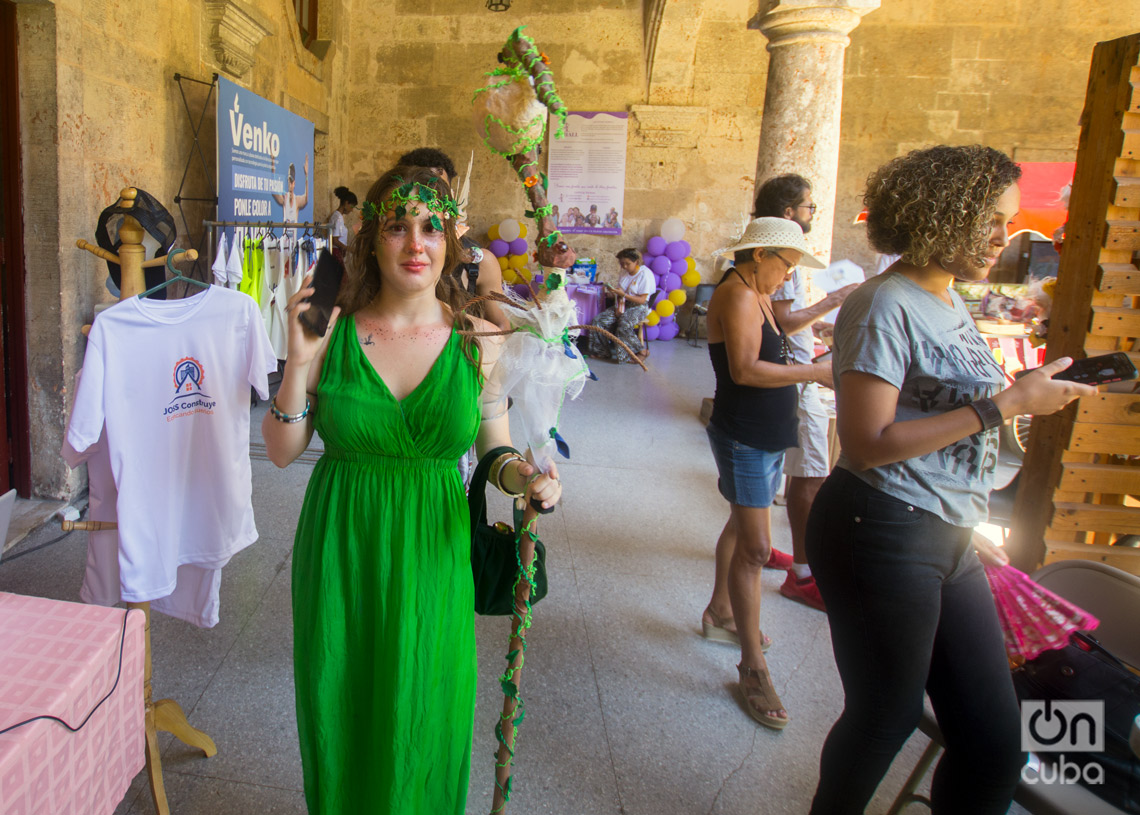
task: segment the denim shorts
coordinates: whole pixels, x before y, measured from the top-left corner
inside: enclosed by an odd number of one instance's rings
[[[710,423],[706,429],[719,476],[718,487],[723,497],[732,504],[745,507],[765,508],[771,505],[781,483],[784,455],[784,451],[764,451],[735,441],[721,430]]]

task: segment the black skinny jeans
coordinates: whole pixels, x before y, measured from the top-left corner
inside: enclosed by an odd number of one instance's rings
[[[918,724],[922,712],[924,689],[929,695],[947,746],[933,779],[933,812],[937,815],[983,815],[1007,812],[1026,756],[1020,751],[1020,717],[993,598],[980,563],[969,543],[971,530],[950,525],[933,515],[872,488],[847,471],[837,468],[826,480],[813,504],[806,533],[808,559],[827,608],[835,658],[845,692],[845,709],[828,736],[821,755],[821,777],[811,815],[862,813],[890,764]]]

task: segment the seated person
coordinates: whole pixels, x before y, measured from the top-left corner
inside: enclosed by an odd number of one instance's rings
[[[638,326],[647,318],[649,311],[648,300],[657,288],[653,274],[648,267],[641,264],[642,256],[636,249],[626,248],[616,254],[623,273],[617,289],[604,283],[607,294],[615,297],[615,304],[598,314],[592,324],[611,332],[637,353],[643,351],[643,345],[637,335]],[[599,332],[589,332],[589,353],[596,358],[606,358],[612,355],[616,362],[634,362],[625,349]]]

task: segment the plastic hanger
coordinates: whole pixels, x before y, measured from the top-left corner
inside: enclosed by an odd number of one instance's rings
[[[184,276],[173,267],[172,262],[174,257],[185,252],[185,249],[174,249],[166,256],[166,267],[174,276],[138,295],[140,299],[144,298],[167,287],[173,283],[179,281],[187,282],[202,288],[209,288],[210,284],[196,279]]]

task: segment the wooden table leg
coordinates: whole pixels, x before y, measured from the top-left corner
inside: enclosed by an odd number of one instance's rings
[[[157,735],[158,731],[169,732],[188,745],[202,750],[207,758],[217,754],[216,744],[209,736],[189,724],[187,718],[178,703],[172,699],[164,699],[154,702],[152,696],[152,666],[150,602],[138,603],[128,603],[129,608],[142,610],[145,618],[144,702],[145,706],[145,748],[146,770],[154,804],[157,815],[171,815],[165,791],[160,750]]]

